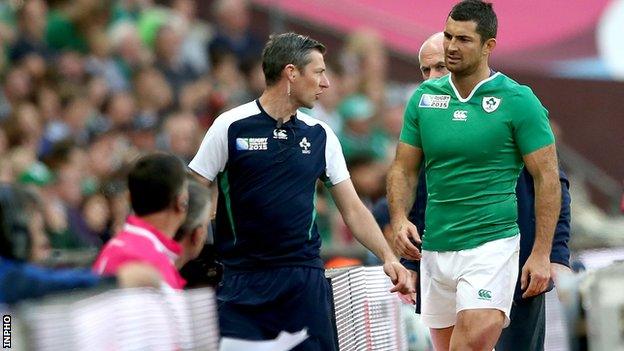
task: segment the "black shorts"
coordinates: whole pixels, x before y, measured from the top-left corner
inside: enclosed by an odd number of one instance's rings
[[[332,321],[330,298],[331,294],[329,284],[325,278],[323,269],[295,266],[297,267],[281,267],[252,272],[226,274],[217,292],[221,336],[253,340],[275,339],[280,331],[295,332],[307,327],[309,338],[293,350],[301,351],[324,350],[337,350],[335,333]]]

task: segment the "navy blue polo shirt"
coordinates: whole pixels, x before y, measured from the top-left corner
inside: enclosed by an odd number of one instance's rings
[[[255,270],[259,268],[293,265],[324,267],[319,255],[321,241],[315,222],[315,183],[319,178],[329,187],[348,179],[349,175],[337,137],[326,124],[299,111],[279,128],[275,119],[268,115],[256,100],[228,111],[219,116],[208,131],[196,155],[189,165],[191,169],[211,181],[217,180],[219,187],[219,196],[216,223],[215,244],[219,257],[227,269],[240,270]]]

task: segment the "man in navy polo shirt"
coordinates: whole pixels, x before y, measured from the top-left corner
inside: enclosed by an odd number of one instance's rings
[[[307,328],[310,337],[295,350],[332,350],[336,348],[330,310],[330,292],[319,254],[321,242],[315,221],[315,184],[319,178],[329,189],[344,219],[356,238],[377,255],[384,263],[384,270],[395,285],[392,291],[408,292],[413,289],[408,272],[397,260],[370,213],[359,199],[352,185],[338,139],[327,125],[296,110],[301,107],[312,108],[316,100],[329,86],[323,58],[325,47],[315,40],[292,32],[271,37],[263,51],[263,67],[267,88],[259,99],[235,108],[220,115],[208,131],[195,157],[188,166],[209,182],[217,181],[220,191],[217,210],[215,245],[224,266],[224,279],[218,290],[218,301],[221,336],[258,340],[275,338],[281,330],[292,332]]]

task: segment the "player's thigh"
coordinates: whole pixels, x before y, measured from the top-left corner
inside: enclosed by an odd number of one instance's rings
[[[501,333],[505,319],[504,313],[497,309],[475,309],[473,310],[463,310],[458,313],[457,322],[454,328],[451,340],[451,346],[450,350],[457,351],[469,350],[472,351],[489,351],[493,349]]]
[[[450,252],[443,252],[423,251],[423,256],[421,262],[420,291],[421,295],[421,317],[424,325],[430,328],[440,329],[447,328],[455,324],[456,318],[456,291],[455,282],[449,273],[452,269],[454,253]]]
[[[510,320],[510,312],[518,273],[519,235],[490,242],[473,249],[460,251],[461,258],[457,260],[457,313],[466,310],[491,309],[500,310],[505,315],[504,326],[508,325]]]
[[[448,351],[450,346],[451,339],[454,328],[454,326],[444,328],[430,328],[431,341],[433,345],[435,351]]]

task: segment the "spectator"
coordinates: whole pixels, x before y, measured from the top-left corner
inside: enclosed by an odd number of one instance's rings
[[[16,41],[11,47],[9,51],[9,57],[12,62],[16,62],[28,55],[34,53],[49,61],[52,57],[53,53],[45,41],[45,37],[47,21],[47,14],[48,10],[46,2],[42,0],[32,0],[24,3],[24,6],[17,11],[18,21],[18,36]]]
[[[179,95],[179,107],[182,111],[189,112],[202,116],[207,115],[209,99],[212,93],[213,88],[211,80],[207,78],[203,78],[192,83],[185,85],[182,89]]]
[[[63,109],[63,113],[62,120],[53,122],[51,126],[54,130],[56,132],[49,136],[55,138],[48,141],[53,144],[64,139],[71,139],[76,143],[80,145],[85,145],[89,140],[89,134],[86,128],[89,119],[94,113],[93,107],[87,98],[82,96],[74,96],[67,102]]]
[[[186,218],[189,203],[188,182],[186,178],[186,167],[176,156],[162,153],[153,153],[138,159],[127,177],[131,203],[134,214],[128,217],[122,231],[106,244],[93,266],[94,271],[100,274],[108,275],[115,274],[121,266],[129,262],[145,262],[160,272],[165,284],[174,289],[183,289],[185,282],[176,269],[175,262],[184,254],[182,245],[174,240],[174,236]]]
[[[105,78],[98,76],[91,76],[86,85],[86,91],[87,97],[91,105],[98,111],[104,111],[104,105],[108,98],[111,94],[111,90]]]
[[[213,61],[213,77],[215,81],[215,87],[222,100],[223,105],[219,108],[220,113],[223,109],[232,107],[243,102],[243,100],[247,95],[247,87],[245,83],[245,78],[239,67],[236,57],[231,53],[228,53],[217,56]]]
[[[150,116],[141,115],[135,117],[132,122],[129,134],[129,140],[132,146],[140,152],[154,152],[157,148],[157,128],[156,124],[157,122],[154,118],[150,118]]]
[[[108,86],[114,92],[119,92],[128,90],[130,86],[128,77],[125,76],[121,68],[114,59],[110,41],[105,32],[98,31],[91,35],[88,42],[90,50],[90,54],[86,58],[85,66],[86,72],[92,75],[104,78]]]
[[[5,129],[8,141],[10,147],[19,146],[23,147],[36,155],[38,153],[43,133],[43,127],[39,112],[35,105],[29,103],[25,103],[16,107],[13,114],[5,123]]]
[[[338,110],[343,119],[344,123],[343,128],[339,137],[342,145],[343,151],[347,160],[360,156],[371,156],[380,160],[385,158],[387,154],[388,141],[386,136],[379,130],[375,127],[373,118],[376,112],[375,107],[370,99],[363,95],[354,95],[347,98],[339,105]]]
[[[253,33],[250,28],[250,12],[247,0],[217,0],[214,4],[213,11],[217,24],[215,36],[209,45],[208,50],[211,58],[211,62],[214,62],[216,57],[229,53],[233,54],[239,64],[248,60],[254,59],[260,56],[262,50],[263,44]]]
[[[178,156],[189,163],[199,146],[201,136],[198,133],[200,130],[198,122],[194,115],[187,113],[178,113],[169,117],[165,122],[163,126],[162,139],[163,144],[162,148]]]
[[[376,160],[372,156],[363,155],[352,158],[347,164],[348,168],[355,189],[359,196],[369,209],[371,208],[373,203],[385,195],[385,175],[387,171],[387,166]]]
[[[342,119],[337,109],[339,104],[342,99],[341,84],[340,76],[333,71],[330,65],[326,65],[326,74],[328,78],[332,83],[327,94],[322,94],[319,98],[319,103],[311,110],[311,116],[320,120],[328,124],[336,134],[340,135],[342,132]]]
[[[40,201],[35,194],[22,187],[3,183],[0,187],[0,303],[13,304],[25,299],[42,297],[48,294],[102,285],[114,286],[115,282],[124,287],[147,286],[158,286],[160,279],[157,272],[150,268],[143,265],[130,264],[119,269],[117,278],[107,278],[103,279],[86,270],[80,269],[66,269],[58,270],[41,267],[40,263],[46,260],[50,253],[50,247],[44,232],[43,215]]]
[[[212,210],[211,191],[207,188],[192,178],[189,178],[188,190],[189,194],[189,198],[188,209],[186,218],[174,236],[174,240],[182,245],[182,254],[177,258],[176,265],[179,269],[191,260],[197,258],[205,244],[213,244],[214,239],[212,233],[210,219],[211,221]]]
[[[351,94],[360,92],[364,94],[376,105],[380,106],[383,102],[387,77],[388,58],[386,49],[379,34],[373,30],[367,29],[363,29],[349,34],[341,58],[345,75],[348,79],[345,83],[346,93]]]
[[[14,67],[7,72],[0,96],[0,120],[3,120],[9,116],[13,109],[18,105],[29,100],[33,92],[32,79],[26,70],[20,67]]]
[[[193,71],[199,74],[204,74],[208,72],[210,63],[205,48],[212,36],[212,30],[207,23],[202,21],[197,18],[197,2],[194,0],[173,0],[171,4],[175,22],[176,18],[179,23],[178,25],[183,32],[183,39],[181,47],[181,58],[184,63],[190,66]]]
[[[111,211],[106,198],[102,193],[96,192],[84,198],[81,207],[81,214],[85,223],[86,229],[92,233],[104,243],[105,243],[111,238],[110,227],[112,218],[111,215]]]
[[[197,79],[199,75],[187,63],[183,61],[180,53],[182,41],[180,33],[171,26],[167,25],[163,25],[159,29],[157,33],[155,45],[156,62],[156,66],[161,72],[173,90],[176,97],[184,85]]]
[[[132,80],[132,73],[141,67],[149,65],[153,59],[152,54],[140,39],[138,31],[135,24],[127,21],[123,21],[113,26],[109,31],[109,35],[111,42],[113,53],[117,64],[128,81]]]
[[[120,0],[116,1],[112,9],[112,15],[111,15],[113,23],[126,22],[136,22],[144,11],[150,8],[153,4],[153,0]]]
[[[51,191],[47,200],[55,206],[55,210],[59,211],[58,215],[63,217],[67,227],[54,237],[54,246],[60,248],[98,248],[102,246],[102,241],[98,234],[90,230],[83,216],[81,208],[84,199],[83,194],[83,187],[88,174],[82,171],[86,163],[86,153],[71,141],[67,140],[56,145],[47,159],[47,163],[56,175]]]
[[[134,90],[139,111],[139,115],[146,116],[160,121],[163,116],[172,108],[174,100],[173,92],[162,73],[158,70],[152,67],[148,67],[137,71],[134,81]]]
[[[104,107],[104,112],[110,129],[115,130],[127,130],[131,127],[137,111],[136,108],[136,103],[133,95],[122,93],[114,93],[108,100]]]
[[[107,1],[87,0],[75,1],[68,1],[64,0],[59,2],[58,7],[50,12],[46,29],[46,41],[50,47],[57,51],[70,50],[85,54],[89,52],[88,36],[104,30],[105,25],[108,23],[110,12],[110,3]]]
[[[55,64],[55,77],[60,95],[64,98],[70,98],[77,95],[84,94],[83,87],[87,80],[87,75],[84,55],[76,51],[66,51],[61,53],[56,57]]]

